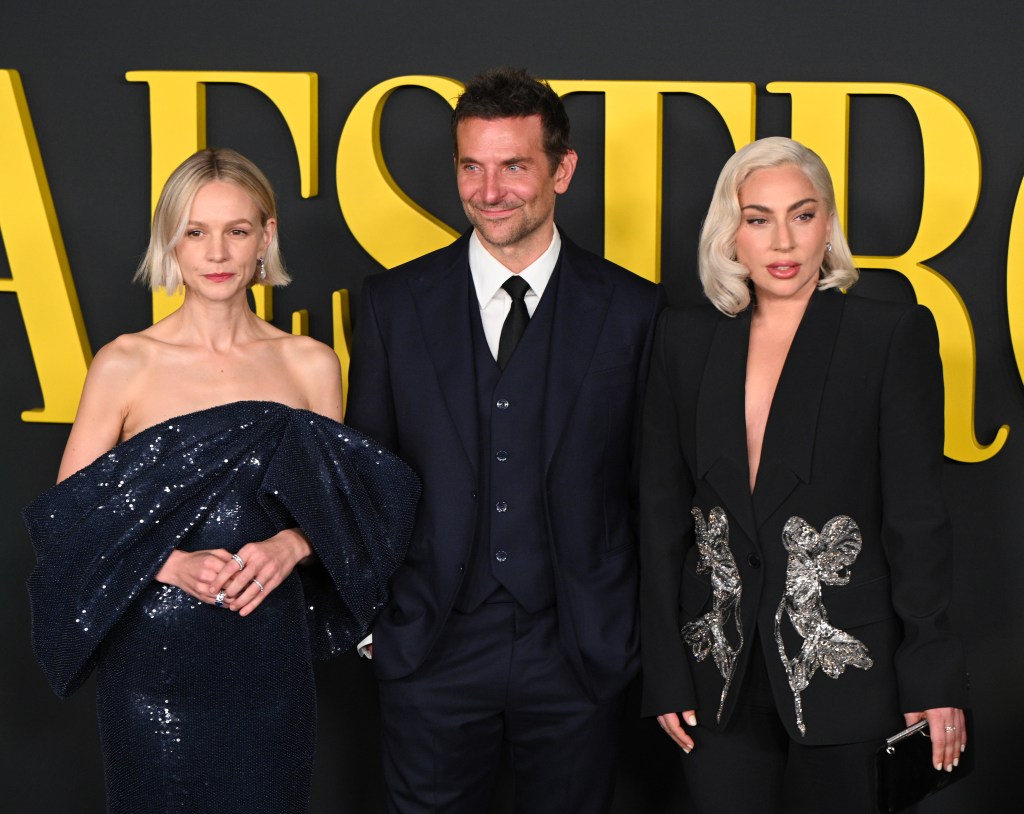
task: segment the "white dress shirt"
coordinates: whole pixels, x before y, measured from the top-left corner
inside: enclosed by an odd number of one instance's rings
[[[496,359],[502,326],[511,308],[512,298],[501,286],[513,273],[484,248],[475,231],[470,237],[468,250],[471,275],[477,296],[484,333],[492,356]],[[559,256],[561,242],[557,228],[553,228],[552,241],[544,253],[518,275],[531,286],[524,299],[531,318],[550,280]]]

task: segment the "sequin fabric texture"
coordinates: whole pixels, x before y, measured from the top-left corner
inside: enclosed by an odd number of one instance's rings
[[[35,652],[54,691],[63,696],[75,690],[94,668],[110,812],[306,812],[314,749],[315,707],[312,661],[353,647],[387,599],[387,581],[402,560],[411,533],[419,490],[418,479],[404,463],[358,432],[316,414],[266,402],[238,402],[175,418],[139,433],[39,497],[23,512],[38,558],[29,582]],[[152,579],[171,551],[223,548],[231,552],[294,525],[302,529],[315,549],[315,562],[298,567],[248,618],[208,604]]]
[[[820,533],[802,518],[795,516],[789,519],[783,528],[782,541],[788,553],[785,593],[775,614],[775,638],[791,689],[794,695],[797,725],[803,735],[807,733],[803,715],[801,695],[818,669],[831,678],[838,678],[848,665],[867,670],[874,665],[867,647],[855,637],[829,624],[827,610],[822,598],[822,585],[847,585],[850,579],[850,569],[863,546],[858,524],[848,516],[838,516],[825,523]],[[798,656],[788,657],[783,639],[782,623],[786,617],[803,640]]]
[[[742,589],[739,573],[729,545],[729,530],[728,519],[723,509],[717,507],[710,509],[706,524],[699,508],[694,507],[691,513],[694,519],[695,535],[699,553],[698,572],[710,573],[712,589],[712,609],[698,619],[683,626],[681,634],[698,661],[702,661],[710,654],[725,681],[716,718],[720,719],[735,670],[737,656],[744,644],[740,612]],[[727,630],[731,626],[735,627],[735,643],[730,642]]]

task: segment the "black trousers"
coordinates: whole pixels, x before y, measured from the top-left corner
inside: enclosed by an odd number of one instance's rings
[[[755,636],[751,664],[740,691],[737,708],[725,729],[715,731],[699,725],[691,731],[695,745],[690,755],[683,754],[683,770],[692,807],[685,811],[739,814],[877,814],[873,756],[881,742],[875,741],[828,746],[805,746],[793,740],[783,726],[776,709],[764,661],[765,655]]]
[[[410,677],[379,682],[384,770],[389,812],[461,812],[479,814],[487,812],[504,743],[510,743],[514,778],[515,809],[522,814],[598,814],[611,808],[622,727],[623,700],[598,705],[589,699],[564,657],[554,609],[531,615],[513,602],[486,603],[470,614],[453,612],[427,662]]]

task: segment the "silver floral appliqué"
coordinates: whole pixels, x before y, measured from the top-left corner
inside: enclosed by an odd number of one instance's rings
[[[710,653],[724,680],[717,717],[719,721],[735,670],[737,656],[743,645],[743,635],[740,614],[740,604],[742,589],[739,573],[729,545],[728,519],[723,509],[715,507],[709,511],[707,524],[700,509],[695,507],[690,511],[694,519],[695,533],[699,554],[697,570],[702,573],[710,572],[713,595],[712,609],[699,618],[684,625],[680,631],[684,641],[690,646],[697,661],[703,661]],[[735,645],[729,642],[726,631],[731,618],[735,627]]]
[[[794,516],[789,519],[783,529],[782,542],[789,554],[787,566],[785,593],[775,615],[775,639],[795,701],[796,723],[802,734],[806,734],[801,695],[818,669],[835,680],[850,666],[867,670],[873,665],[868,649],[860,640],[830,624],[822,596],[821,585],[846,585],[850,579],[850,568],[863,546],[858,524],[848,516],[833,517],[824,525],[820,534],[804,519]],[[787,655],[782,635],[781,622],[785,614],[803,641],[799,654],[792,658]]]

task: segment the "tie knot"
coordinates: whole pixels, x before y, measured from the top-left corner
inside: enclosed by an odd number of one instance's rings
[[[522,278],[514,275],[509,277],[501,286],[511,297],[514,302],[523,300],[526,294],[530,289],[530,285]]]

